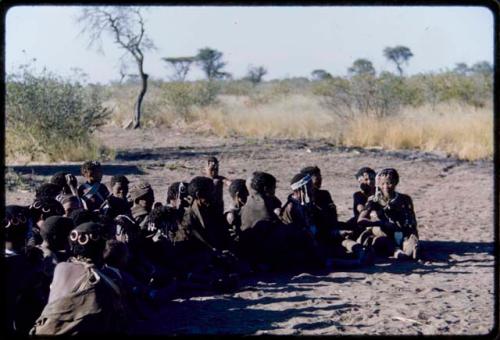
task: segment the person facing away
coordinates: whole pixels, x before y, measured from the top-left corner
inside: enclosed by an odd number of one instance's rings
[[[372,244],[376,251],[384,255],[392,255],[398,259],[418,259],[419,255],[419,243],[416,218],[411,197],[405,194],[396,191],[396,187],[399,182],[399,174],[394,168],[385,168],[378,173],[376,177],[376,193],[369,198],[364,210],[359,215],[358,223],[367,227],[367,232],[359,237],[361,238],[367,235],[372,238]]]
[[[57,264],[55,269],[48,302],[31,331],[30,335],[66,335],[122,333],[125,328],[124,312],[121,298],[120,279],[115,272],[103,267],[103,253],[106,241],[102,236],[102,226],[93,222],[88,222],[80,225],[71,231],[69,240],[72,256],[68,261]]]
[[[103,174],[102,169],[100,162],[96,161],[87,161],[82,164],[81,169],[81,173],[85,180],[85,183],[84,183],[78,187],[78,196],[82,198],[85,202],[88,210],[93,211],[98,210],[107,198],[109,194],[109,191],[105,185],[101,182]]]

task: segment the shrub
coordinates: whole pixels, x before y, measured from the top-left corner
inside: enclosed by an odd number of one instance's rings
[[[60,160],[79,160],[87,158],[94,158],[104,151],[90,138],[95,129],[104,124],[110,112],[102,107],[100,91],[95,86],[89,85],[85,87],[76,80],[64,79],[49,72],[45,69],[38,74],[29,66],[24,65],[17,73],[8,75],[6,81],[6,157],[27,156],[30,161],[35,160],[55,161]]]

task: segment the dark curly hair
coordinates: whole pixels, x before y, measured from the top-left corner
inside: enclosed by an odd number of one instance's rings
[[[184,194],[184,196],[188,194],[187,190],[188,186],[188,183],[186,182],[174,182],[168,187],[167,196],[167,202],[171,200],[175,200],[177,197],[179,193],[180,184],[182,183],[185,189],[184,188],[185,192],[183,193],[181,193],[181,198]]]
[[[368,167],[361,167],[355,174],[355,178],[358,179],[358,178],[363,176],[364,173],[366,173],[370,176],[375,176],[376,174],[374,170],[372,168]]]
[[[230,195],[233,199],[235,198],[237,193],[239,192],[248,194],[248,190],[246,186],[246,181],[243,179],[236,179],[231,182],[231,183],[228,190]]]
[[[397,171],[393,168],[385,168],[378,172],[377,177],[389,177],[395,186],[396,185],[399,183],[399,175]]]
[[[311,176],[317,175],[321,174],[320,168],[316,166],[307,166],[309,167],[305,167],[299,171],[301,172],[299,173],[308,174]]]
[[[35,189],[35,198],[40,198],[45,197],[54,198],[61,193],[62,187],[56,184],[52,183],[43,183]]]
[[[266,188],[275,187],[276,185],[276,178],[272,175],[268,173],[264,172],[257,171],[252,174],[252,177],[250,183],[250,187],[259,193],[264,193],[265,189]]]
[[[195,198],[197,192],[204,193],[208,193],[213,191],[214,187],[213,180],[210,178],[202,176],[198,176],[196,177],[195,177],[189,182],[188,187],[188,193],[191,197]]]
[[[113,187],[116,183],[120,183],[123,185],[128,185],[129,183],[129,181],[126,176],[122,175],[115,175],[117,176],[112,176],[110,182],[111,187]]]
[[[51,216],[57,215],[62,216],[64,213],[64,209],[61,203],[53,198],[46,196],[42,196],[35,199],[31,205],[29,209],[32,217],[35,222],[41,219],[45,220],[47,218]]]
[[[99,161],[90,161],[90,160],[84,162],[81,167],[81,173],[83,176],[86,172],[90,171],[99,170],[103,170]]]

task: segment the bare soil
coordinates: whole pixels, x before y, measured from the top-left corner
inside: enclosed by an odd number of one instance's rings
[[[322,140],[278,140],[216,137],[203,132],[187,134],[179,130],[147,129],[137,131],[107,128],[98,134],[105,144],[117,150],[116,160],[105,162],[103,182],[108,184],[111,175],[124,174],[133,182],[141,179],[149,181],[154,188],[156,200],[164,202],[169,183],[181,180],[187,181],[201,173],[207,156],[214,155],[220,159],[220,174],[230,178],[246,178],[255,170],[268,171],[278,179],[277,196],[284,202],[289,192],[289,179],[304,166],[319,165],[323,175],[323,187],[330,191],[338,209],[340,220],[346,220],[352,216],[352,195],[358,188],[353,175],[361,166],[369,166],[377,170],[387,166],[397,168],[401,178],[398,191],[411,195],[414,202],[423,250],[421,262],[398,262],[388,259],[377,259],[374,266],[360,269],[335,269],[329,272],[293,273],[268,273],[244,280],[238,290],[229,294],[200,295],[168,302],[159,307],[151,318],[137,322],[133,327],[136,334],[288,334],[343,335],[354,334],[457,335],[488,334],[494,327],[495,286],[494,199],[494,169],[492,161],[464,162],[441,155],[414,151],[385,151],[375,148],[368,149],[337,147]],[[79,163],[9,166],[34,185],[48,180],[55,171],[66,170],[79,175]],[[32,189],[24,190],[15,185],[5,192],[6,204],[29,204],[34,196]]]

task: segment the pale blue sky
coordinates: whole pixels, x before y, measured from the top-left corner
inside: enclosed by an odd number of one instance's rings
[[[198,49],[208,46],[224,53],[224,59],[228,64],[226,69],[236,78],[244,76],[249,64],[265,66],[269,72],[265,79],[299,76],[309,77],[312,70],[322,68],[335,75],[345,75],[349,67],[356,58],[366,58],[372,61],[377,71],[385,70],[395,71],[394,66],[383,57],[382,52],[386,46],[406,45],[411,49],[414,55],[406,69],[408,74],[453,68],[456,62],[465,62],[469,64],[484,60],[493,63],[493,16],[486,7],[340,7],[329,6],[325,7],[148,7],[146,14],[146,31],[159,49],[145,54],[145,70],[151,77],[166,79],[171,73],[161,58],[194,55]],[[75,21],[80,9],[74,6],[22,6],[10,8],[6,18],[6,71],[9,72],[34,57],[38,68],[45,66],[50,70],[63,75],[69,74],[71,68],[78,67],[88,74],[91,82],[104,82],[119,78],[119,58],[123,53],[108,39],[104,40],[104,55],[87,49],[87,38],[79,35],[81,27]],[[202,73],[194,68],[188,79],[201,79]],[[129,71],[136,72],[132,64]]]

